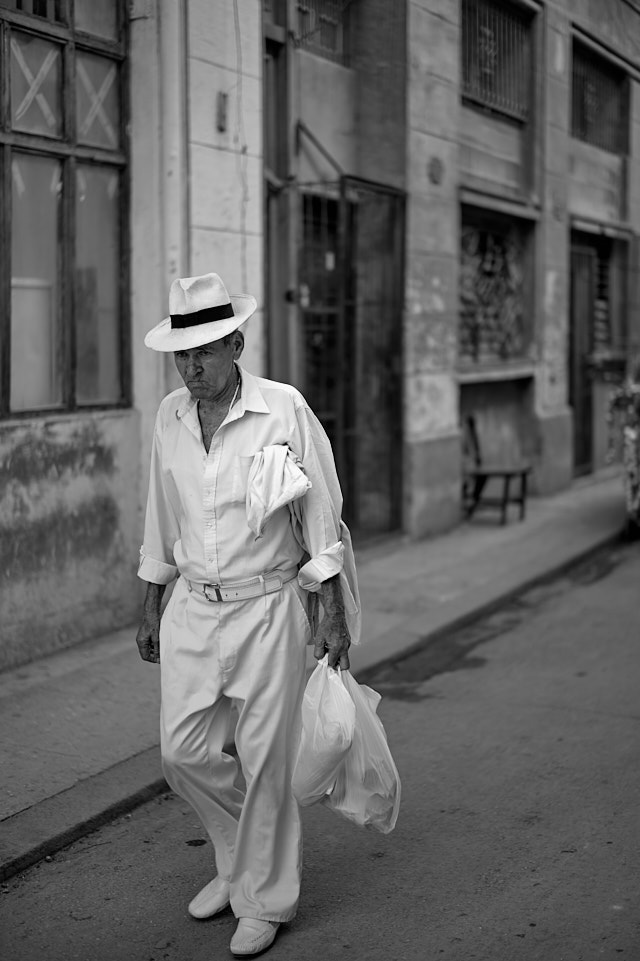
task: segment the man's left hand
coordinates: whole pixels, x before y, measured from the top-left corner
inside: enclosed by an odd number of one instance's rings
[[[338,666],[342,669],[349,670],[350,664],[348,652],[351,643],[350,636],[345,617],[342,612],[326,613],[321,621],[316,634],[314,644],[314,657],[319,661],[328,653],[328,666],[334,668]]]

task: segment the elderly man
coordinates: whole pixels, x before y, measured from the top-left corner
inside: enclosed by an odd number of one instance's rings
[[[295,916],[300,887],[301,843],[299,813],[291,788],[306,664],[305,645],[314,640],[314,656],[345,668],[359,605],[348,532],[340,520],[341,496],[328,437],[299,392],[292,387],[253,376],[237,364],[245,342],[239,327],[255,312],[256,300],[247,294],[230,297],[220,277],[214,273],[175,281],[170,290],[170,316],[148,332],[144,342],[154,350],[172,352],[184,386],[165,397],[158,411],[153,442],[149,491],[139,576],[148,583],[142,624],[136,639],[142,659],[161,664],[161,743],[163,770],[170,786],[194,807],[213,843],[218,874],[189,904],[189,913],[198,920],[215,915],[229,904],[239,921],[229,948],[237,956],[253,955],[271,946],[279,925]],[[238,709],[235,742],[247,790],[238,787],[236,760],[224,752],[232,704]],[[291,496],[279,481],[283,464],[304,482]],[[318,594],[325,612],[319,625],[310,613],[310,592]],[[160,604],[167,584],[178,578],[163,616]]]

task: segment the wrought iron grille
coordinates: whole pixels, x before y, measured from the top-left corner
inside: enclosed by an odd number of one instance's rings
[[[521,121],[527,121],[530,112],[532,49],[532,17],[525,11],[502,3],[497,0],[462,0],[462,90],[465,98]]]
[[[61,7],[61,0],[0,0],[0,5],[8,9],[17,11],[45,18],[49,20],[58,22],[62,20]]]
[[[524,357],[528,346],[527,328],[525,310],[524,242],[520,231],[513,227],[502,229],[467,224],[462,226],[461,243],[459,356],[461,361],[481,364],[507,361]]]
[[[301,0],[297,4],[297,42],[301,47],[319,55],[345,65],[349,65],[349,32],[350,22],[349,10],[352,0]]]
[[[573,49],[572,80],[572,137],[613,153],[624,154],[628,149],[628,79],[623,70],[617,68],[584,45],[574,40]]]

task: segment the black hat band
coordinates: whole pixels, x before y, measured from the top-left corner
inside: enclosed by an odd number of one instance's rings
[[[188,314],[171,314],[170,316],[172,329],[183,329],[189,327],[231,318],[235,316],[233,305],[230,303],[208,308],[207,308]]]

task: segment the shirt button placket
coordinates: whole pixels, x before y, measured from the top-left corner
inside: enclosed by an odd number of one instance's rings
[[[217,560],[217,548],[215,502],[217,467],[220,454],[219,445],[212,441],[205,468],[204,543],[205,562],[207,575],[207,579],[212,583],[219,583],[220,575]]]

